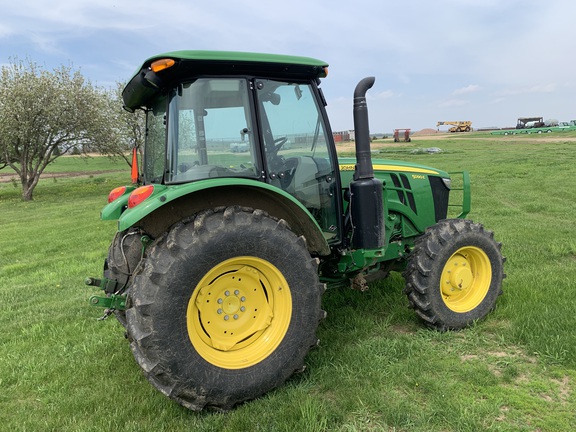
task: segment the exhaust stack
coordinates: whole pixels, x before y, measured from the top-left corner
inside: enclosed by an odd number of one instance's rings
[[[353,118],[354,120],[356,156],[357,162],[354,180],[374,178],[373,169],[371,161],[369,127],[368,112],[365,94],[373,85],[375,81],[375,77],[368,77],[361,80],[357,85],[354,92]]]
[[[365,93],[374,85],[375,77],[368,77],[361,80],[357,85],[354,92],[354,101],[353,112],[356,148],[356,166],[353,180],[350,184],[350,211],[352,227],[352,248],[357,249],[379,249],[383,247],[385,236],[384,225],[383,184],[381,180],[374,178],[370,147],[370,139],[368,115]]]

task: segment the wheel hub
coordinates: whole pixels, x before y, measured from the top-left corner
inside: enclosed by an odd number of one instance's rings
[[[238,296],[239,294],[239,290],[235,290],[233,295],[231,295],[229,290],[226,290],[224,294],[224,298],[218,298],[217,302],[221,305],[221,309],[217,311],[220,315],[221,313],[230,314],[235,314],[237,320],[237,312],[245,312],[245,306],[240,306],[246,299],[243,295],[240,299]]]
[[[467,312],[474,309],[481,303],[489,289],[492,272],[490,262],[486,254],[481,249],[472,246],[459,249],[448,259],[443,269],[441,277],[441,290],[445,304],[452,310],[456,312]]]
[[[466,290],[470,287],[473,280],[473,276],[471,271],[469,267],[464,264],[463,263],[463,267],[458,268],[453,271],[451,275],[450,282],[451,286],[457,289],[462,290]]]
[[[267,300],[265,288],[251,288],[260,286],[260,281],[266,279],[257,269],[248,266],[244,266],[233,272],[222,274],[207,285],[201,287],[195,302],[199,312],[198,317],[204,331],[210,340],[211,346],[219,350],[226,351],[238,348],[237,345],[248,340],[266,329],[272,321],[273,313]],[[216,299],[215,303],[212,299]]]
[[[461,256],[453,256],[446,265],[444,270],[443,279],[444,283],[443,288],[444,295],[452,295],[459,291],[464,291],[469,289],[474,279],[474,276],[471,270],[470,266],[465,257]]]

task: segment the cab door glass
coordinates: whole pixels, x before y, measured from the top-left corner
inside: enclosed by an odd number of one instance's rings
[[[221,177],[239,177],[258,178],[260,172],[257,168],[255,145],[249,99],[248,83],[245,79],[212,78],[197,80],[191,83],[180,84],[170,102],[168,120],[168,163],[166,183],[177,183]]]
[[[260,117],[267,169],[268,182],[283,189],[301,202],[312,214],[322,229],[327,240],[337,236],[338,222],[334,169],[335,164],[328,149],[329,142],[321,113],[312,89],[309,84],[290,83],[260,79],[255,84],[260,112]]]

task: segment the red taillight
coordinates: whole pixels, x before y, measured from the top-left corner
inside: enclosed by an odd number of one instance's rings
[[[114,189],[109,193],[108,198],[108,203],[110,203],[114,201],[121,196],[126,192],[126,188],[125,186],[121,186]]]
[[[128,201],[128,208],[133,208],[141,203],[151,195],[154,189],[154,185],[146,185],[148,186],[143,186],[136,189],[130,194]]]

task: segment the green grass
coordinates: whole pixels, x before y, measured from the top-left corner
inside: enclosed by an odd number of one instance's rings
[[[129,181],[129,170],[118,165],[115,172],[84,177],[40,180],[33,202],[22,202],[19,189],[8,183],[0,183],[0,327],[0,430],[15,431],[349,431],[573,431],[576,427],[576,284],[576,143],[572,134],[554,134],[558,141],[531,136],[493,137],[488,134],[468,134],[437,141],[415,137],[409,145],[382,148],[380,156],[418,162],[450,171],[466,168],[472,173],[473,193],[471,218],[494,231],[507,259],[504,291],[497,308],[487,319],[464,331],[444,333],[426,330],[407,307],[402,278],[397,273],[363,293],[347,290],[328,291],[323,298],[328,317],[320,326],[321,347],[308,355],[306,372],[289,380],[286,385],[227,414],[191,413],[167,399],[149,385],[134,361],[120,325],[112,319],[97,322],[102,310],[89,307],[87,298],[96,291],[82,286],[85,275],[99,276],[116,223],[99,221],[99,213],[111,188]],[[86,162],[68,157],[55,162],[62,171],[100,171],[110,164],[105,158],[95,158]],[[441,154],[410,154],[411,149],[441,147]]]
[[[45,173],[85,172],[110,171],[126,171],[128,166],[126,162],[119,157],[85,156],[65,156],[57,159],[46,167]]]

